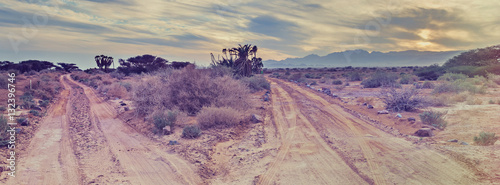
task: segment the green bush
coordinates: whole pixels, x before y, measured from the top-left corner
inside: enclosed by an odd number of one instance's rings
[[[341,85],[344,83],[340,80],[335,80],[331,83],[334,85]]]
[[[184,127],[182,134],[182,137],[190,139],[198,138],[201,134],[201,130],[198,126],[194,125],[190,126],[188,126]]]
[[[475,136],[474,139],[475,144],[483,146],[494,145],[494,143],[500,138],[497,136],[495,136],[495,133],[480,132],[479,136]]]
[[[198,115],[197,120],[202,129],[206,129],[214,127],[231,127],[237,124],[242,120],[241,117],[241,113],[231,108],[227,107],[204,107]]]
[[[439,78],[439,76],[443,75],[445,72],[445,68],[438,66],[440,65],[435,64],[430,66],[417,69],[414,73],[416,75],[421,79],[419,80],[435,80]]]
[[[470,77],[474,76],[478,70],[480,68],[476,66],[454,66],[456,67],[451,67],[446,69],[446,72],[449,73],[462,74],[466,75]]]
[[[262,90],[270,90],[270,83],[262,76],[254,76],[250,77],[246,77],[241,79],[250,89],[252,92],[256,92]]]
[[[463,74],[451,73],[446,73],[444,74],[437,79],[439,80],[453,82],[457,80],[465,80],[469,77]]]
[[[398,78],[398,76],[394,74],[391,73],[389,74],[381,72],[378,72],[374,74],[369,78],[363,81],[362,81],[361,85],[362,85],[366,88],[370,88],[387,87],[399,87],[401,86],[397,84],[396,81]]]
[[[432,111],[426,111],[420,114],[419,115],[421,120],[424,124],[433,126],[439,129],[443,129],[446,128],[447,124],[447,123],[444,119],[444,115],[447,113],[443,112],[434,111],[430,110]]]
[[[464,80],[460,79],[457,79],[456,81],[450,82],[447,81],[438,85],[434,88],[433,93],[448,93],[446,92],[459,93],[465,91],[467,91],[471,93],[477,93],[484,94],[486,90],[484,86],[480,88],[476,87],[474,84],[469,81]]]
[[[26,91],[20,98],[20,99],[22,103],[21,105],[26,109],[30,109],[31,108],[35,105],[35,101],[33,99],[33,94],[28,91]]]
[[[177,117],[177,113],[172,111],[159,111],[153,115],[153,123],[158,130],[163,130],[164,127],[169,126],[171,127],[169,128],[173,128],[174,125]]]
[[[38,111],[36,110],[30,110],[29,113],[35,116],[40,117],[43,115]]]
[[[401,78],[399,82],[401,84],[411,84],[418,81],[418,77],[412,75],[404,74],[400,76],[402,77]]]

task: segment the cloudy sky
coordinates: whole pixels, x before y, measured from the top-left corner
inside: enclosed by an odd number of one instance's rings
[[[259,46],[258,54],[265,60],[271,59],[278,60],[290,57],[302,57],[313,53],[321,55],[352,49],[364,49],[370,51],[384,51],[420,50],[433,51],[463,50],[500,44],[500,1],[442,0],[341,0],[331,1],[231,0],[225,0],[205,2],[188,0],[1,0],[0,4],[0,61],[7,60],[15,62],[30,59],[40,59],[55,62],[66,62],[75,63],[84,69],[95,66],[94,55],[102,54],[125,59],[136,55],[149,54],[157,55],[172,61],[189,61],[204,65],[210,62],[210,53],[220,53],[221,49],[247,43]]]

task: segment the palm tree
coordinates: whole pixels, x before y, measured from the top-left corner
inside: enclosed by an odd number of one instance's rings
[[[223,55],[221,60],[220,55],[217,61],[212,53],[211,55],[212,59],[212,66],[218,66],[220,65],[232,68],[234,69],[234,73],[243,76],[251,76],[253,71],[254,72],[258,73],[263,66],[261,58],[257,58],[256,54],[258,50],[257,46],[252,46],[251,44],[247,44],[243,45],[239,44],[238,47],[232,48],[226,48],[222,50]],[[229,57],[228,55],[229,52]]]

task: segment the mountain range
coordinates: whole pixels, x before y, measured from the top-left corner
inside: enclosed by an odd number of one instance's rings
[[[267,68],[292,68],[315,67],[343,67],[347,66],[360,67],[376,67],[409,66],[426,66],[434,64],[442,64],[454,56],[459,54],[464,51],[418,51],[414,50],[382,52],[375,51],[369,52],[365,50],[357,49],[359,50],[348,50],[341,52],[337,52],[331,53],[325,56],[321,56],[314,54],[309,55],[302,58],[288,58],[280,61],[272,60],[263,61],[264,67]]]

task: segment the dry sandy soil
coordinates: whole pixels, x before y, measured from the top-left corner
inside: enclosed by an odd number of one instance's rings
[[[344,94],[345,98],[339,100],[297,84],[281,80],[268,78],[271,82],[271,102],[262,102],[259,98],[264,92],[255,93],[252,98],[258,103],[253,109],[263,116],[264,122],[229,129],[204,131],[201,138],[192,140],[180,138],[181,129],[176,129],[173,135],[161,136],[147,134],[148,129],[141,129],[145,123],[143,119],[131,117],[131,111],[124,111],[112,101],[105,101],[92,89],[74,81],[67,74],[60,79],[65,88],[58,102],[50,108],[48,116],[44,118],[27,149],[19,154],[18,176],[14,178],[5,178],[1,181],[7,184],[491,184],[500,183],[499,145],[485,147],[445,142],[450,139],[457,139],[472,144],[472,137],[482,130],[499,133],[498,116],[490,115],[500,110],[499,105],[456,105],[444,108],[449,111],[447,119],[450,123],[447,129],[436,133],[436,137],[421,139],[410,135],[421,125],[394,118],[394,114],[377,115],[375,111],[383,109],[375,100],[375,109],[366,109],[357,95]],[[181,125],[194,124],[193,118],[186,117]],[[167,145],[169,140],[177,140],[180,145]],[[349,87],[342,92],[354,91],[356,87]],[[416,112],[403,115],[418,117]],[[496,90],[491,96],[496,97]]]

